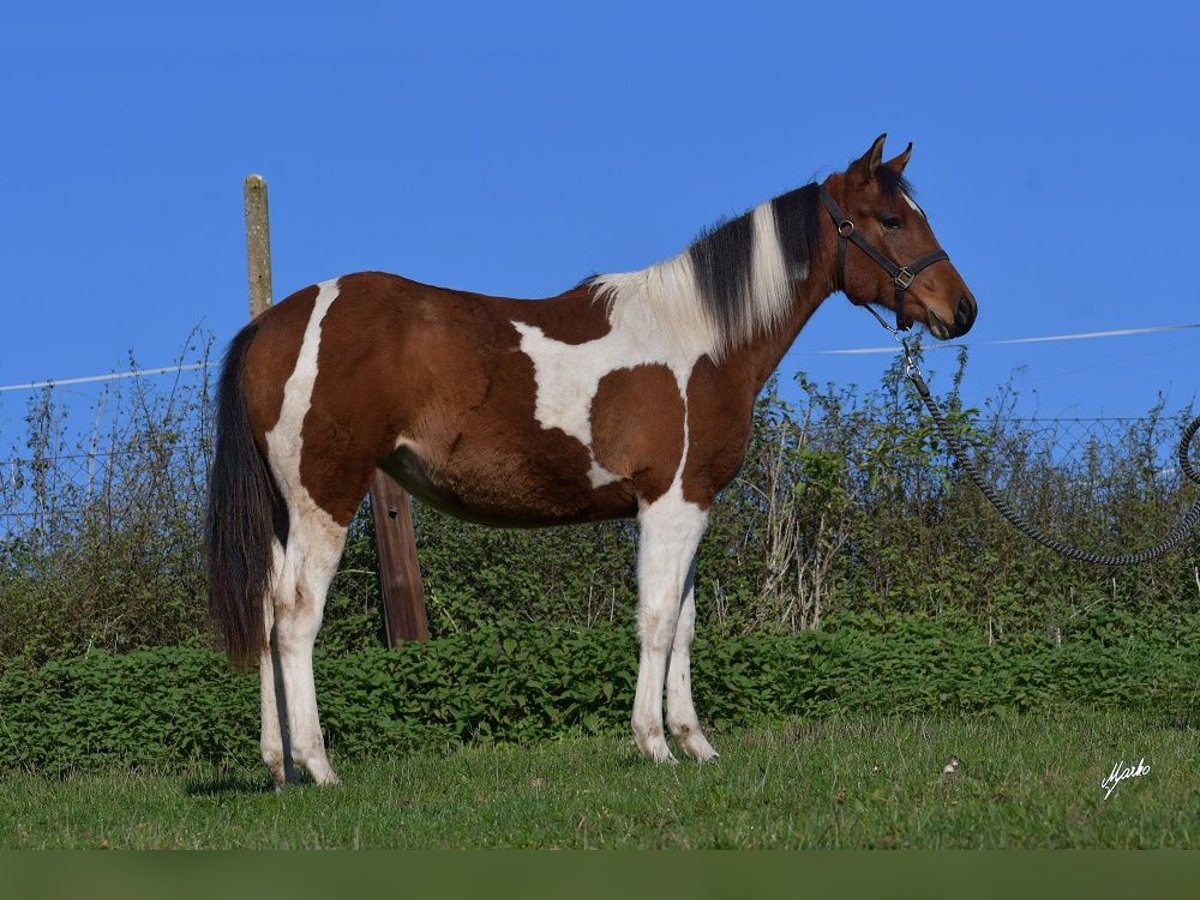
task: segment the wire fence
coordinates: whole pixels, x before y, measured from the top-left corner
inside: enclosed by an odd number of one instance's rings
[[[114,531],[123,520],[157,510],[165,516],[196,505],[205,490],[212,447],[210,420],[211,389],[206,363],[137,372],[139,376],[157,375],[162,377],[76,379],[66,383],[41,383],[28,394],[20,419],[0,422],[0,539],[37,548],[85,527]],[[71,386],[86,382],[96,386],[91,394]]]
[[[194,506],[204,493],[212,451],[210,379],[207,364],[154,371],[174,375],[170,385],[151,379],[107,382],[100,396],[88,398],[80,410],[79,396],[58,384],[43,384],[29,400],[23,420],[0,436],[0,539],[38,544],[57,534],[69,534],[88,517],[112,528],[139,503],[159,508],[176,501]],[[1104,488],[1096,472],[1117,457],[1141,467],[1141,472],[1167,490],[1178,484],[1177,439],[1190,409],[1170,416],[1159,406],[1138,417],[1022,417],[1003,410],[987,419],[977,415],[971,426],[978,453],[987,453],[992,462],[990,472],[1002,489],[1037,467],[1054,469],[1058,477],[1093,490],[1095,503],[1103,503]],[[860,433],[865,418],[879,433],[887,413],[863,407],[851,413],[845,404],[830,414],[830,398],[809,398],[797,417],[810,423],[823,417],[825,445],[862,450],[867,439]],[[937,441],[931,433],[921,439]]]
[[[186,488],[196,495],[203,493],[212,446],[208,441],[189,439],[168,444],[147,444],[123,450],[40,456],[13,457],[0,462],[0,540],[44,538],[55,533],[68,533],[86,517],[102,512],[114,519],[129,511],[129,503],[139,498],[160,500],[168,484],[176,485],[173,495]]]

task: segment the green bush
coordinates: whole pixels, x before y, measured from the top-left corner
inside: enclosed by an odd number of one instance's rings
[[[207,382],[180,377],[175,383],[136,379],[114,385],[99,403],[92,432],[71,441],[66,408],[49,388],[31,398],[26,416],[24,449],[13,447],[0,476],[0,501],[6,514],[0,534],[0,669],[16,664],[35,665],[100,648],[115,652],[147,647],[206,641],[205,580],[201,539],[211,446],[208,412],[210,400]]]
[[[1200,660],[1200,622],[1177,634],[1128,637],[1130,624],[1097,614],[1057,641],[1026,636],[998,644],[927,618],[860,616],[797,635],[759,634],[696,639],[693,680],[699,714],[719,731],[745,723],[796,716],[818,717],[853,711],[971,714],[1047,709],[1066,703],[1153,710],[1168,723],[1193,722],[1198,711],[1194,683]],[[632,628],[603,625],[589,629],[503,621],[391,652],[376,648],[316,657],[316,681],[327,741],[334,755],[402,753],[408,748],[457,746],[467,742],[532,742],[580,732],[625,730],[636,679],[636,639]],[[100,651],[67,661],[52,661],[35,672],[15,668],[0,676],[0,772],[19,770],[53,773],[118,766],[169,766],[197,759],[249,763],[257,759],[258,693],[255,675],[232,675],[218,654],[199,648],[155,648],[119,656]]]

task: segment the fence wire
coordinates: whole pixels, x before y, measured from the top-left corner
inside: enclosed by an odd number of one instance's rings
[[[0,540],[34,549],[88,530],[98,533],[112,533],[134,518],[192,516],[204,493],[211,453],[209,383],[206,372],[181,371],[168,385],[145,380],[104,385],[98,396],[81,396],[78,391],[46,386],[29,399],[23,418],[0,432]]]
[[[103,530],[118,529],[122,520],[185,505],[199,509],[205,489],[212,450],[209,385],[206,375],[163,391],[147,383],[107,389],[101,404],[110,408],[108,425],[72,430],[71,399],[49,387],[31,401],[24,423],[0,459],[0,539],[37,545],[86,527]],[[1168,417],[1158,408],[1141,417],[1043,418],[996,414],[989,421],[977,417],[963,426],[985,470],[1001,490],[1011,493],[1015,507],[1043,506],[1042,515],[1099,515],[1125,491],[1153,491],[1168,499],[1181,483],[1174,455],[1180,424],[1191,411]],[[865,496],[878,467],[889,467],[896,485],[908,494],[953,486],[953,462],[926,421],[895,419],[894,412],[864,404],[830,410],[831,397],[807,397],[795,411],[797,422],[805,423],[797,440],[822,452],[846,455],[845,477],[857,496]]]

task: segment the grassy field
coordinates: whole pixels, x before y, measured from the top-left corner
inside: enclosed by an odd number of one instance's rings
[[[641,760],[625,738],[614,736],[367,759],[334,759],[344,784],[328,790],[304,785],[275,794],[261,770],[132,773],[123,771],[54,779],[13,775],[0,783],[0,848],[470,848],[762,847],[823,848],[1189,847],[1194,844],[1200,798],[1200,756],[1195,733],[1153,718],[1066,708],[1054,714],[979,718],[862,717],[793,723],[716,735],[723,757],[713,765],[653,766]],[[1121,782],[1106,800],[1099,784],[1119,760],[1134,766],[1144,757],[1150,772]],[[952,755],[962,762],[952,774],[942,774]]]

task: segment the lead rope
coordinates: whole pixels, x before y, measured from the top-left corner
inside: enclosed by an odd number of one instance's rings
[[[1027,537],[1071,560],[1115,568],[1142,564],[1161,557],[1179,546],[1195,528],[1200,519],[1200,497],[1195,501],[1161,542],[1139,552],[1117,555],[1096,553],[1073,546],[1043,532],[1014,510],[983,477],[939,407],[914,359],[907,339],[885,322],[874,309],[867,308],[902,346],[905,359],[906,375],[915,387],[946,442],[970,479],[1003,518]],[[1196,417],[1184,430],[1178,450],[1179,463],[1184,477],[1200,486],[1200,473],[1193,466],[1189,457],[1189,448],[1196,433],[1200,428],[1200,417]]]

